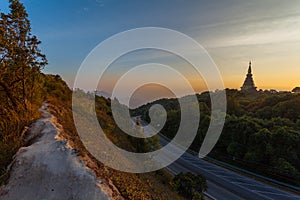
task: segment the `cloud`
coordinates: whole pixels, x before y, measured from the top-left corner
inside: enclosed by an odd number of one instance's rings
[[[99,5],[97,6],[104,7],[104,2],[101,0],[95,0],[95,2]]]
[[[190,12],[194,14],[189,16],[189,27],[185,27],[194,37],[206,47],[213,48],[219,48],[235,46],[258,45],[288,42],[299,41],[300,29],[300,1],[296,1],[292,0],[286,3],[277,0],[261,2],[257,0],[249,1],[239,1],[231,0],[220,5],[216,3],[210,6],[210,12],[203,11],[201,12]]]
[[[274,44],[288,42],[296,42],[300,41],[300,13],[294,13],[288,15],[282,16],[275,18],[268,18],[270,17],[262,18],[248,19],[236,20],[214,24],[200,26],[198,30],[202,35],[200,35],[199,40],[203,37],[203,35],[209,34],[210,36],[206,42],[208,47],[213,48],[218,48],[239,46],[254,45]]]

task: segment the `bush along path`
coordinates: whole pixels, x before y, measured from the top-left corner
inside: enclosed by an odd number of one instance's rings
[[[91,200],[96,199],[111,199],[112,192],[105,182],[95,176],[94,172],[85,166],[85,165],[77,156],[75,151],[69,147],[67,142],[59,138],[59,133],[62,127],[57,123],[56,118],[49,113],[45,102],[40,110],[42,117],[30,126],[26,140],[28,146],[20,149],[15,156],[13,161],[9,167],[9,172],[10,176],[6,185],[0,189],[0,199],[13,200],[17,200],[21,199],[25,200],[44,199],[77,199]]]

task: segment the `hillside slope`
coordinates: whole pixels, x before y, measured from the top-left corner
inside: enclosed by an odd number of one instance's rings
[[[85,163],[78,158],[75,150],[69,147],[67,141],[61,140],[59,136],[61,125],[56,122],[56,118],[50,114],[45,103],[41,109],[42,117],[33,124],[29,130],[26,140],[33,142],[30,146],[21,148],[16,155],[13,162],[10,167],[10,177],[7,185],[3,187],[0,196],[1,199],[82,199],[110,199],[113,193],[107,184],[102,180],[96,177],[93,171],[86,167]],[[114,199],[119,199],[115,195]]]

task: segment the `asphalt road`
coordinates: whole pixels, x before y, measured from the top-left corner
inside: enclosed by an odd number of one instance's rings
[[[300,200],[300,197],[272,186],[268,185],[264,183],[250,178],[208,162],[198,157],[186,152],[176,161],[167,167],[168,170],[175,174],[182,172],[191,172],[197,174],[201,174],[205,176],[207,180],[208,185],[208,189],[207,193],[215,199],[222,200],[238,200],[242,199],[253,200],[267,199],[282,200]],[[143,127],[145,135],[152,133],[154,130],[150,127]],[[165,138],[160,135],[162,146],[168,144],[168,142]],[[177,146],[174,146],[174,151],[176,151]],[[142,122],[142,126],[147,123]]]

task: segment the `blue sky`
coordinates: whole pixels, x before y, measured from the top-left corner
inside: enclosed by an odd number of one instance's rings
[[[46,54],[50,64],[45,68],[44,72],[60,74],[71,86],[77,70],[86,56],[98,43],[119,32],[134,28],[149,26],[155,26],[173,29],[184,33],[195,39],[205,47],[219,67],[224,79],[225,86],[239,89],[245,77],[248,61],[252,60],[255,81],[258,87],[264,89],[275,88],[279,90],[289,90],[300,84],[299,76],[300,72],[300,58],[299,54],[300,46],[300,1],[296,0],[283,1],[275,0],[255,0],[249,1],[229,0],[225,1],[219,0],[212,1],[204,0],[193,0],[189,1],[179,0],[154,0],[150,1],[132,0],[127,1],[115,0],[53,0],[43,1],[21,0],[24,4],[31,20],[33,33],[42,41],[41,49]],[[0,5],[1,11],[7,12],[7,1],[1,0]]]

